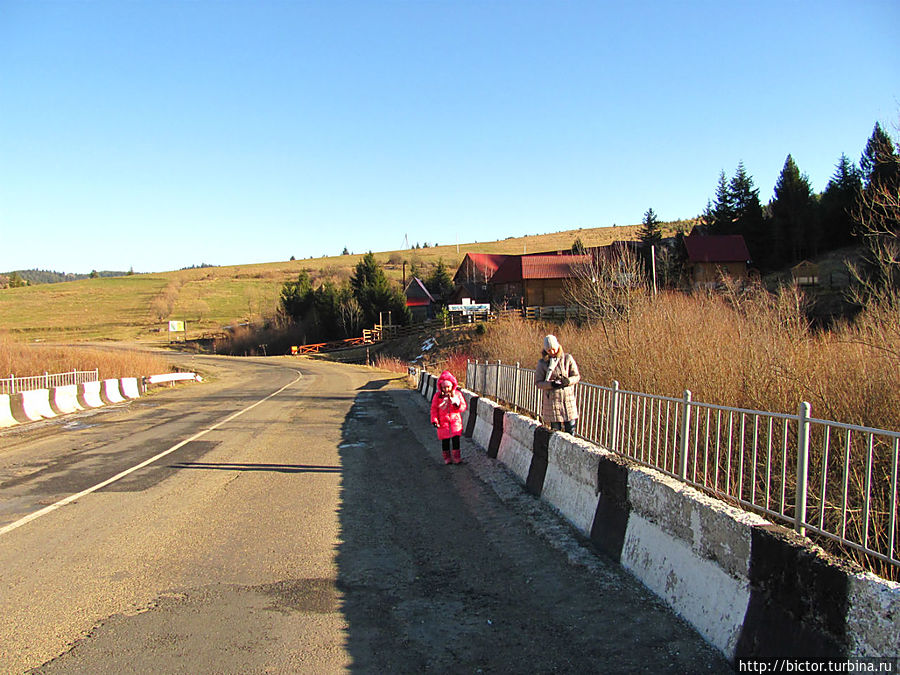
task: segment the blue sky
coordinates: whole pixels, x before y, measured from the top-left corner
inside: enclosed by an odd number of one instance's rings
[[[619,2],[560,0],[84,1],[0,0],[0,271],[35,268],[71,272],[106,270],[164,271],[202,263],[232,265],[340,254],[345,245],[353,252],[395,250],[405,244],[486,241],[573,228],[639,223],[649,207],[664,220],[692,217],[713,197],[720,170],[731,176],[741,160],[767,202],[789,152],[817,191],[823,190],[842,152],[856,163],[877,120],[894,136],[900,117],[900,1],[806,0]]]

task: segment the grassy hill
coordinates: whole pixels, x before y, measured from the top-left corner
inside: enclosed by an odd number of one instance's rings
[[[331,280],[340,283],[349,278],[362,253],[356,254],[260,264],[196,268],[160,273],[89,279],[0,290],[0,329],[23,339],[67,342],[93,340],[166,341],[167,320],[185,320],[188,337],[220,332],[223,326],[239,322],[254,321],[274,315],[282,284],[305,270],[317,281]],[[408,281],[412,267],[423,277],[440,260],[454,270],[467,252],[513,254],[568,249],[578,237],[585,246],[605,245],[617,240],[636,239],[639,225],[569,230],[539,235],[509,238],[499,241],[380,252],[375,254],[388,276],[399,284],[405,272]]]

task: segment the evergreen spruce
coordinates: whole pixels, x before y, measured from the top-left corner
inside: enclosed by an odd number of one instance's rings
[[[715,234],[727,234],[733,232],[735,213],[732,192],[725,174],[724,169],[720,174],[716,192],[715,200],[711,213],[713,221],[712,225],[712,229]]]
[[[764,260],[768,246],[767,235],[763,213],[759,198],[759,189],[754,187],[753,179],[746,171],[743,163],[739,162],[734,176],[729,183],[730,202],[733,214],[732,226],[727,233],[736,234],[741,234],[744,238],[752,257],[756,261]]]
[[[639,231],[639,238],[646,247],[653,245],[658,245],[662,239],[662,235],[658,218],[652,208],[645,212],[641,228]]]
[[[771,230],[778,233],[778,242],[786,245],[776,252],[775,258],[777,262],[792,264],[806,257],[812,257],[818,253],[820,234],[812,188],[806,175],[802,174],[789,153],[774,188],[774,198],[770,204],[772,217]]]
[[[823,233],[823,247],[827,249],[839,248],[851,244],[855,227],[852,214],[862,188],[862,179],[860,171],[843,153],[832,177],[829,181],[822,196],[820,204],[820,215]]]

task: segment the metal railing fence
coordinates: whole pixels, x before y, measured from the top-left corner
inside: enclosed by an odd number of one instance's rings
[[[8,378],[0,378],[0,394],[12,394],[39,389],[47,389],[61,386],[82,384],[88,382],[95,382],[99,380],[99,368],[89,371],[81,371],[75,370],[57,374],[44,373],[43,375],[19,377],[11,374]]]
[[[898,513],[898,464],[900,460],[900,432],[840,423],[811,417],[809,403],[802,402],[796,415],[720,406],[694,401],[689,390],[678,398],[621,390],[617,381],[610,388],[581,381],[574,387],[580,415],[576,435],[593,443],[790,526],[800,534],[816,533],[895,567],[900,567],[900,519]],[[540,392],[534,385],[534,370],[499,362],[468,362],[465,385],[475,393],[491,397],[538,417],[540,413]]]

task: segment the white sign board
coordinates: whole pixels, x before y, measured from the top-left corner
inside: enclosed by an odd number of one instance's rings
[[[485,303],[483,304],[454,304],[448,305],[448,310],[452,312],[462,312],[466,314],[477,313],[484,313],[490,311],[490,303]]]
[[[169,332],[185,332],[184,322],[182,321],[168,321],[168,327]]]

